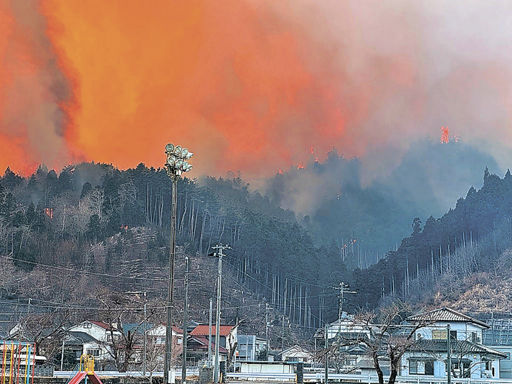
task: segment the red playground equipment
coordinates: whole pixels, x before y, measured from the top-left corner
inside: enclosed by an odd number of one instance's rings
[[[67,384],[78,384],[85,379],[85,384],[91,383],[92,384],[103,384],[99,378],[94,371],[94,357],[91,355],[85,354],[80,357],[79,369],[77,373]]]

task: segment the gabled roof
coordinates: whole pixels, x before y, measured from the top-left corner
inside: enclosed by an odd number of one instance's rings
[[[297,352],[307,354],[309,355],[311,353],[299,345],[294,345],[286,349],[281,352],[281,355],[288,354],[292,352]]]
[[[150,323],[123,323],[122,326],[124,332],[135,332],[141,334],[143,334],[145,330],[147,331],[151,329],[154,325]]]
[[[85,332],[71,331],[67,333],[65,342],[66,344],[70,344],[77,343],[82,344],[86,342],[96,342],[97,340],[93,337]]]
[[[465,340],[452,340],[451,345],[452,355],[461,355],[478,354],[489,357],[506,358],[507,354],[487,347],[482,345],[473,343]],[[447,351],[447,340],[437,340],[423,339],[418,341],[411,346],[410,351],[419,352],[430,352],[443,353]]]
[[[489,325],[483,322],[447,307],[442,308],[426,312],[411,316],[407,320],[414,322],[418,322],[422,321],[429,322],[462,322],[466,323],[469,322],[478,325],[483,328],[489,328]]]
[[[209,334],[209,325],[205,324],[200,324],[189,334],[192,336],[208,336]],[[227,325],[220,325],[220,336],[226,336],[230,334],[230,332],[237,326]],[[212,324],[212,336],[215,336],[215,324]]]
[[[89,322],[98,326],[107,330],[110,330],[110,325],[106,323],[99,321],[86,320]]]

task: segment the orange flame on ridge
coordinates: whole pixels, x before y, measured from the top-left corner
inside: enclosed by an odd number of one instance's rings
[[[442,128],[441,126],[441,135],[440,142],[444,144],[449,143],[450,139],[449,134],[449,130],[448,128],[443,126]]]

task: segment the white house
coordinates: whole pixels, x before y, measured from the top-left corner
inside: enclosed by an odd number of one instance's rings
[[[340,345],[335,361],[330,364],[337,365],[337,369],[341,372],[358,373],[374,373],[373,361],[367,352],[367,347],[363,344],[356,341],[370,338],[370,330],[372,326],[361,322],[354,316],[343,312],[341,318],[327,325],[327,331],[329,346],[336,342]],[[315,348],[324,346],[325,340],[325,328],[319,328],[315,334]],[[389,361],[386,357],[382,356],[379,360],[381,368],[385,375],[389,374],[390,366]]]
[[[147,332],[147,336],[148,340],[152,341],[156,345],[165,345],[166,329],[166,324],[160,324],[150,328]],[[172,332],[173,344],[179,345],[183,345],[183,331],[179,328],[175,326],[172,326]]]
[[[286,362],[302,362],[307,363],[312,362],[313,358],[312,354],[297,344],[293,346],[288,348],[281,352],[281,361]]]
[[[69,335],[67,340],[72,344],[77,338],[83,342],[83,353],[92,355],[99,362],[104,362],[110,360],[111,356],[109,346],[113,336],[115,339],[121,337],[121,333],[113,327],[106,323],[99,321],[86,320],[76,325],[70,327],[67,331]]]
[[[499,378],[499,360],[507,357],[503,353],[487,347],[482,344],[482,331],[488,328],[487,324],[471,317],[449,308],[443,308],[408,317],[408,322],[414,324],[424,323],[425,325],[416,331],[414,336],[416,341],[409,351],[405,353],[402,357],[400,374],[404,376],[413,375],[425,375],[443,378],[447,377],[448,337],[450,337],[452,377],[473,378]]]
[[[327,328],[328,338],[330,340],[337,338],[341,338],[346,340],[357,339],[365,336],[369,337],[369,333],[368,327],[358,322],[356,318],[352,315],[350,315],[343,311],[342,317],[339,319],[329,324]],[[317,331],[317,338],[324,340],[323,339],[325,330],[322,328]]]

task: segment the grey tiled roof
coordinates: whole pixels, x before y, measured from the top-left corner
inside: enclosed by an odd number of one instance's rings
[[[452,355],[461,354],[480,354],[488,357],[503,358],[507,358],[506,354],[492,349],[482,345],[463,340],[452,340],[451,345]],[[419,352],[425,352],[442,353],[447,351],[447,340],[428,340],[424,339],[418,341],[413,345],[411,346],[410,351]]]
[[[74,331],[69,331],[71,332],[67,332],[66,340],[66,344],[72,344],[76,343],[81,344],[85,342],[97,341],[95,338],[88,334],[84,332]]]
[[[431,322],[470,322],[478,325],[484,328],[490,328],[487,324],[450,308],[442,308],[426,312],[415,315],[409,317],[408,320],[412,322],[424,321]]]

